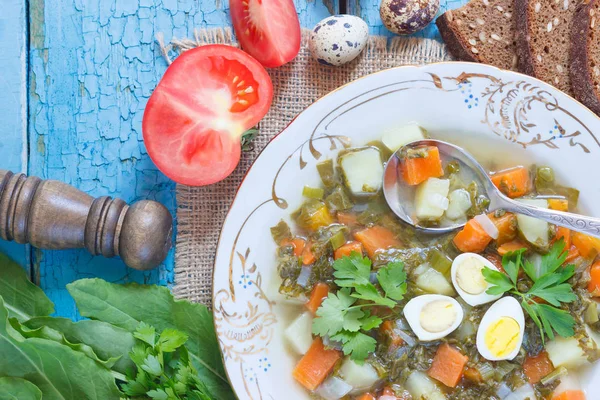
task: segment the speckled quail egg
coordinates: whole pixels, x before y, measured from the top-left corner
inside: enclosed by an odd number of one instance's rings
[[[368,38],[368,27],[365,21],[358,17],[350,15],[336,15],[324,19],[317,24],[312,30],[309,42],[309,48],[312,55],[319,63],[332,66],[339,66],[348,63],[357,57],[366,46]]]
[[[380,6],[380,16],[386,28],[395,33],[401,35],[406,35],[414,33],[423,29],[433,20],[439,9],[440,4],[439,0],[382,0]]]
[[[414,298],[409,301],[404,308],[403,312],[408,323],[415,335],[422,341],[430,341],[437,340],[446,336],[458,328],[462,321],[464,316],[463,310],[459,303],[453,298],[448,296],[430,294],[432,295],[422,295]]]
[[[500,298],[503,294],[495,295],[491,295],[486,293],[490,285],[484,278],[482,272],[485,267],[498,271],[497,267],[487,259],[475,253],[463,253],[456,257],[452,263],[451,272],[451,276],[452,282],[457,292],[466,303],[472,306],[476,306],[494,301]]]
[[[485,358],[492,361],[503,360],[511,360],[515,358],[519,352],[523,339],[525,325],[524,314],[521,306],[515,298],[511,297],[504,297],[493,304],[487,311],[482,318],[477,332],[476,343],[479,353]]]

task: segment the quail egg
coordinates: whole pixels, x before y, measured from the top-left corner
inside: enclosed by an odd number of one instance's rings
[[[521,306],[515,298],[511,297],[504,297],[493,304],[486,312],[481,320],[478,330],[476,340],[476,345],[479,352],[483,357],[491,361],[506,360],[511,360],[515,358],[519,352],[523,339],[525,325],[524,314]]]
[[[309,48],[312,55],[319,63],[332,66],[339,66],[348,63],[357,57],[366,46],[368,38],[368,27],[365,21],[356,16],[350,15],[335,15],[324,19],[317,24],[312,30],[309,41]]]
[[[380,15],[383,23],[390,31],[400,35],[406,35],[414,33],[423,29],[433,20],[439,10],[440,4],[440,0],[382,0],[380,6]]]
[[[464,315],[463,310],[459,303],[452,297],[441,295],[429,294],[431,295],[422,295],[414,298],[409,301],[404,308],[403,312],[407,321],[415,335],[422,341],[431,341],[440,339],[446,336],[458,328],[462,321]]]
[[[503,295],[491,295],[486,293],[490,285],[484,278],[482,272],[485,267],[498,271],[497,267],[487,259],[475,253],[463,253],[456,257],[452,263],[451,272],[451,277],[453,285],[460,296],[466,303],[472,306],[476,306],[494,301],[500,298]]]

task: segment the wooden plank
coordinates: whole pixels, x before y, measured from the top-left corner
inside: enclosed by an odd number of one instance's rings
[[[168,42],[172,37],[192,37],[195,28],[225,26],[230,24],[227,5],[214,0],[165,0],[161,2],[150,0],[30,0],[30,81],[31,89],[29,131],[31,173],[47,178],[57,179],[74,185],[94,196],[103,195],[117,196],[129,201],[150,198],[160,201],[175,213],[175,185],[156,169],[147,155],[142,140],[141,123],[144,106],[166,67],[154,42],[156,33],[162,32]],[[77,318],[74,305],[65,288],[66,284],[76,279],[98,276],[113,282],[134,281],[167,285],[173,282],[173,254],[159,269],[148,272],[128,270],[120,261],[92,257],[83,251],[36,251],[34,265],[41,286],[55,303],[58,315]],[[331,7],[320,1],[300,0],[297,5],[302,24],[310,27],[329,14]]]
[[[26,62],[27,48],[26,31],[27,27],[26,18],[26,0],[4,0],[2,4],[2,12],[0,12],[0,65],[2,69],[0,76],[0,113],[2,122],[0,126],[0,169],[7,169],[16,172],[27,172],[27,73]],[[0,240],[0,251],[6,253],[29,270],[29,247],[12,243],[5,242]]]
[[[348,0],[349,9],[348,13],[361,16],[367,23],[369,25],[371,34],[388,36],[389,37],[393,37],[396,35],[388,31],[383,24],[380,17],[379,10],[380,0]],[[449,9],[457,8],[467,3],[469,0],[440,0],[440,9],[438,13],[438,17],[440,15]],[[411,36],[430,38],[441,40],[439,33],[435,24],[433,22],[423,30]]]

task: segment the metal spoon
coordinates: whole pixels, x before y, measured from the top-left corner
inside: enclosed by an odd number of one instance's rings
[[[453,159],[459,161],[461,168],[468,168],[472,173],[482,191],[490,201],[488,208],[489,212],[500,209],[544,220],[550,223],[564,227],[600,238],[600,219],[567,212],[556,211],[518,202],[509,198],[500,192],[481,165],[476,161],[474,157],[460,147],[440,140],[429,139],[412,142],[402,147],[392,155],[385,167],[383,182],[384,195],[389,206],[398,217],[407,223],[425,232],[434,233],[446,233],[462,227],[464,222],[442,227],[429,227],[420,225],[414,221],[405,209],[401,197],[401,192],[407,188],[402,182],[398,167],[401,159],[401,153],[408,149],[426,145],[438,147],[442,159]]]

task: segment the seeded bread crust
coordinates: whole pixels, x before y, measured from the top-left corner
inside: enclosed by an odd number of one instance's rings
[[[570,73],[571,30],[575,13],[576,5],[579,0],[514,0],[516,39],[516,46],[519,63],[519,71],[542,80],[569,94],[573,93],[571,84]]]
[[[593,50],[597,53],[600,46],[598,39],[600,36],[600,25],[596,23],[596,19],[599,15],[600,1],[596,0],[588,0],[579,5],[576,12],[572,29],[571,41],[572,45],[571,50],[571,57],[572,63],[570,69],[571,78],[573,90],[576,98],[596,114],[600,115],[600,91],[596,83],[600,80],[600,69],[599,60],[594,57]]]
[[[458,60],[484,63],[493,65],[503,69],[516,69],[517,65],[514,32],[513,0],[472,0],[461,8],[447,11],[435,21],[442,37],[446,44],[450,53]]]
[[[527,19],[529,0],[515,0],[514,4],[515,22],[515,37],[517,45],[516,49],[518,60],[518,70],[521,72],[531,76],[535,76],[534,66],[534,56],[531,50],[530,42],[531,40],[529,19]]]
[[[455,24],[453,24],[451,20],[453,17],[451,9],[436,19],[436,24],[441,35],[451,55],[457,60],[473,62],[482,62],[478,56],[470,51],[470,46],[462,37]]]

